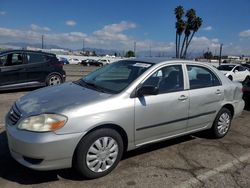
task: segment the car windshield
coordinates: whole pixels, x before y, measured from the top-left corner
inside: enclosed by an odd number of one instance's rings
[[[98,69],[80,80],[80,81],[86,85],[90,86],[94,89],[100,90],[101,88],[101,91],[115,94],[120,92],[123,90],[131,83],[136,79],[144,72],[153,65],[150,63],[141,62],[125,60],[122,60],[103,67],[103,68]]]
[[[227,71],[231,71],[235,66],[236,65],[220,65],[218,68],[218,70]]]

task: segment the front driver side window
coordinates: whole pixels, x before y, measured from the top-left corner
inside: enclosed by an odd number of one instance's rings
[[[144,86],[148,85],[158,87],[159,91],[159,94],[164,93],[172,92],[181,91],[184,89],[183,79],[183,75],[182,66],[180,65],[169,65],[171,66],[167,66],[160,69],[150,76],[143,84]]]
[[[6,66],[10,66],[19,65],[23,64],[23,57],[22,53],[12,53],[1,57],[1,61],[3,61],[3,65]]]

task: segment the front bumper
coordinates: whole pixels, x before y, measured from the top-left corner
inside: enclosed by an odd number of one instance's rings
[[[80,140],[84,135],[86,133],[78,133],[70,134],[58,135],[52,132],[44,133],[38,133],[25,131],[17,129],[16,126],[12,126],[6,125],[6,129],[8,140],[8,144],[12,157],[17,161],[23,165],[30,168],[37,170],[52,170],[66,168],[70,168],[72,165],[72,160],[75,149]]]

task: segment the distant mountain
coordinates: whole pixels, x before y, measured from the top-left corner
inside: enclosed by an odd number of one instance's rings
[[[9,42],[7,43],[1,43],[0,45],[10,46],[14,46],[20,48],[25,48],[29,46],[29,47],[40,48],[41,48],[41,44],[39,42],[39,44],[37,43],[33,44],[22,42]],[[45,47],[49,49],[53,48],[62,49],[64,49],[58,46],[59,45],[48,44],[47,46],[47,43]]]

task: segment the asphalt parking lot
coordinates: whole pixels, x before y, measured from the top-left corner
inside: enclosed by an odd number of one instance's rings
[[[4,127],[4,116],[14,101],[32,90],[20,90],[4,92],[0,93],[0,188],[11,187],[11,188],[20,187],[32,187],[45,188],[54,187],[92,187],[150,187],[154,188],[159,187],[220,187],[250,187],[250,108],[248,104],[241,116],[233,121],[229,134],[222,139],[216,140],[207,138],[205,134],[195,134],[155,144],[126,153],[116,169],[109,176],[94,180],[84,180],[73,170],[69,169],[52,171],[40,172],[29,169],[19,164],[12,159],[8,151],[6,135]],[[67,81],[75,80],[95,69],[97,67],[84,67],[76,65],[69,65],[64,67],[67,73]]]

